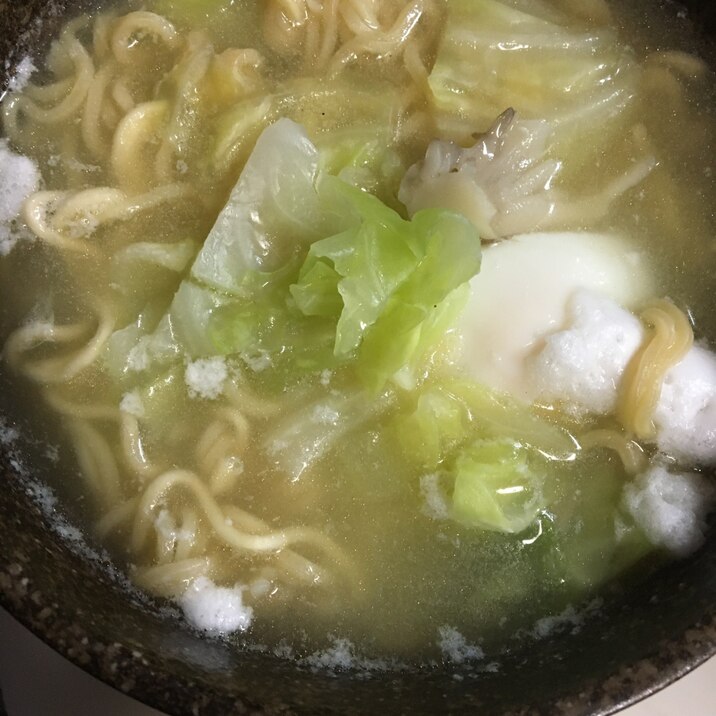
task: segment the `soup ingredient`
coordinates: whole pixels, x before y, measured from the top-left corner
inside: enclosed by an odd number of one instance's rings
[[[612,299],[601,293],[582,289],[566,297],[567,315],[561,323],[566,328],[552,332],[545,332],[544,346],[531,361],[537,396],[546,401],[559,401],[568,410],[576,414],[585,413],[608,414],[616,412],[619,383],[629,361],[641,345],[644,337],[643,327],[638,319]]]
[[[440,342],[464,303],[466,291],[459,290],[480,268],[480,239],[464,217],[447,211],[429,210],[415,214],[409,223],[372,197],[326,176],[321,187],[333,205],[352,212],[356,226],[312,245],[291,292],[298,308],[305,315],[338,315],[334,353],[337,358],[347,358],[357,351],[360,375],[371,390],[380,390],[391,377],[405,388],[412,388],[418,380],[418,370],[427,352]]]
[[[497,440],[476,442],[460,453],[455,465],[455,483],[453,493],[453,515],[458,521],[468,525],[509,533],[520,533],[530,525],[545,506],[538,474],[533,466],[528,465],[528,451],[515,443]]]
[[[665,501],[700,528],[708,497],[692,485],[673,499],[647,477],[657,465],[681,476],[693,457],[662,456],[647,429],[658,412],[639,397],[678,367],[658,356],[646,382],[628,358],[610,415],[566,408],[560,397],[536,400],[534,365],[552,337],[573,330],[569,302],[585,288],[615,302],[597,324],[610,335],[621,330],[617,315],[666,292],[694,309],[700,336],[708,335],[708,303],[694,248],[709,250],[710,198],[702,147],[709,146],[712,117],[685,98],[707,96],[706,78],[669,76],[669,54],[638,60],[648,42],[617,30],[608,12],[589,19],[570,3],[514,0],[295,3],[153,0],[139,10],[131,5],[67,22],[34,83],[6,98],[1,111],[12,148],[38,161],[44,186],[19,208],[41,242],[0,264],[14,295],[3,314],[19,325],[2,350],[10,366],[36,383],[40,400],[66,429],[79,470],[69,456],[52,474],[140,587],[181,604],[191,626],[321,667],[461,662],[465,668],[516,633],[541,634],[545,613],[557,614],[653,551],[645,517]],[[691,340],[688,319],[663,300],[641,316],[635,356],[649,355],[672,323]],[[573,334],[572,356],[591,343],[597,331],[585,309],[586,330]],[[699,382],[703,366],[692,366],[682,394]],[[609,387],[610,373],[587,396],[591,401]],[[666,553],[669,545],[655,531],[651,537]],[[38,304],[23,324],[24,305]]]
[[[610,296],[623,305],[635,306],[653,293],[653,283],[647,261],[640,252],[630,250],[628,243],[620,237],[601,234],[568,232],[522,235],[484,249],[481,271],[470,283],[470,297],[458,325],[463,342],[461,363],[465,371],[478,382],[509,393],[529,403],[535,398],[535,378],[529,370],[529,357],[540,349],[545,337],[562,328],[570,320],[569,306],[574,304],[573,294],[580,288],[596,290]],[[594,360],[600,370],[608,370],[599,357],[584,344],[586,335],[575,335],[576,350]],[[565,380],[585,381],[590,379],[574,366],[564,367]],[[558,397],[538,381],[549,381],[548,376],[537,380],[545,400]],[[559,363],[550,359],[545,348],[545,372],[558,369]],[[574,392],[579,400],[590,401],[590,394],[581,395],[582,384]],[[601,341],[601,335],[596,328],[590,339],[594,345]]]
[[[574,413],[610,414],[616,412],[620,386],[628,365],[645,339],[645,330],[636,317],[607,297],[587,291],[578,291],[569,301],[568,328],[546,336],[544,348],[531,359],[537,397],[543,400],[560,402],[568,410]],[[655,442],[660,451],[687,464],[712,464],[716,459],[716,355],[701,346],[693,346],[682,360],[666,372],[652,417],[656,429]]]
[[[551,125],[543,120],[521,120],[511,108],[501,115],[491,129],[472,146],[464,149],[454,142],[434,140],[428,147],[424,160],[412,166],[403,178],[398,195],[411,215],[420,209],[430,207],[448,208],[462,213],[472,221],[483,239],[499,239],[535,230],[588,225],[606,215],[612,203],[643,180],[655,166],[654,157],[646,156],[595,195],[580,197],[571,196],[558,186],[562,162],[549,153],[553,131]]]
[[[586,28],[580,23],[573,23],[552,4],[493,0],[459,0],[450,4],[435,63],[428,79],[437,112],[438,134],[464,143],[469,136],[471,127],[486,127],[508,106],[529,120],[538,119],[547,120],[557,128],[559,143],[581,135],[580,145],[570,145],[572,151],[596,155],[609,139],[614,124],[632,103],[639,70],[632,53],[625,49],[609,27]],[[584,127],[591,127],[589,147],[583,143]]]
[[[236,631],[244,631],[249,628],[253,617],[253,608],[243,605],[243,594],[244,588],[238,585],[231,588],[217,586],[209,579],[205,577],[200,577],[192,581],[180,599],[180,603],[187,619],[196,628],[211,634],[224,634]]]
[[[311,367],[331,368],[356,358],[359,375],[371,390],[378,393],[391,379],[407,387],[415,383],[427,353],[440,341],[462,306],[467,292],[456,293],[480,268],[480,239],[464,217],[441,209],[419,212],[408,223],[376,198],[328,174],[318,173],[319,153],[299,126],[285,118],[265,130],[191,269],[191,281],[184,281],[154,336],[142,337],[135,348],[161,358],[184,352],[189,356],[241,353],[291,362],[290,370]],[[334,334],[332,359],[315,351],[327,331]],[[292,273],[291,258],[310,242],[310,248],[297,273]],[[272,317],[268,320],[252,306],[257,301]],[[295,282],[286,287],[289,276],[295,276]],[[171,344],[161,345],[165,336]],[[290,333],[298,345],[291,345]]]
[[[677,555],[685,556],[697,549],[704,541],[707,527],[705,518],[716,500],[716,491],[707,478],[696,473],[679,473],[657,462],[625,487],[623,501],[626,508],[653,544],[667,549]]]
[[[31,159],[17,154],[10,149],[6,139],[0,139],[0,256],[7,255],[15,245],[18,239],[32,236],[18,221],[17,217],[24,202],[38,187],[40,182],[40,173],[38,167]]]

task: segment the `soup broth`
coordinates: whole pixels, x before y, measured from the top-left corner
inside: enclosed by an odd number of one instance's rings
[[[444,661],[492,668],[489,655],[511,638],[541,637],[556,624],[577,625],[577,606],[594,601],[612,581],[699,546],[713,489],[707,474],[716,452],[662,437],[658,398],[671,369],[689,358],[691,330],[711,376],[713,216],[713,78],[685,29],[674,47],[657,3],[630,3],[628,11],[596,1],[249,2],[155,0],[117,4],[68,21],[27,85],[4,95],[5,167],[35,184],[1,238],[0,276],[7,324],[4,360],[38,396],[31,409],[56,419],[68,442],[54,486],[137,585],[154,596],[178,601],[193,627],[322,666],[424,665]],[[579,288],[603,290],[647,337],[660,320],[673,329],[644,430],[626,406],[594,411],[580,382],[571,398],[530,387],[550,342],[593,297],[555,315],[509,358],[500,348],[563,273]],[[466,204],[463,184],[440,184],[446,161],[475,144],[493,164]],[[478,290],[482,324],[490,331],[469,335]],[[463,178],[473,171],[462,158],[443,174]],[[20,156],[32,159],[39,177],[36,183]]]

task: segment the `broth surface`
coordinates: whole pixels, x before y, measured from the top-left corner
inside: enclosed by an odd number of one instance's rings
[[[399,53],[355,45],[348,2],[342,13],[303,28],[309,3],[214,2],[203,12],[200,3],[155,0],[141,6],[124,2],[70,22],[27,89],[4,97],[5,132],[13,150],[36,161],[46,193],[100,191],[92,200],[125,206],[119,219],[105,221],[85,208],[51,240],[20,241],[0,262],[4,339],[19,325],[69,326],[68,336],[29,343],[18,366],[39,399],[29,408],[58,422],[67,439],[54,487],[139,586],[160,597],[179,599],[198,576],[230,590],[238,583],[253,614],[249,630],[229,637],[326,666],[468,662],[491,668],[489,655],[516,635],[541,637],[555,624],[578,626],[575,606],[592,601],[611,579],[652,568],[663,557],[620,507],[629,475],[615,452],[600,448],[540,462],[545,506],[527,528],[514,535],[482,530],[448,519],[434,500],[446,491],[444,464],[426,470],[401,447],[400,424],[416,405],[410,392],[394,387],[368,399],[350,364],[297,370],[292,351],[277,351],[266,369],[259,354],[191,355],[134,373],[112,365],[106,336],[128,326],[158,326],[227,200],[262,129],[284,116],[302,125],[319,150],[328,152],[342,135],[391,149],[360,164],[372,192],[405,215],[396,193],[401,177],[436,137],[471,144],[507,106],[492,110],[486,89],[483,118],[437,106],[423,83],[440,54],[445,26],[459,2],[365,3],[365,15],[386,30],[402,27],[407,38]],[[571,125],[564,110],[552,152],[563,163],[556,182],[574,199],[591,195],[649,155],[657,164],[644,180],[623,192],[602,217],[567,221],[559,230],[602,232],[623,238],[624,261],[635,255],[651,271],[656,296],[667,296],[691,318],[697,339],[708,342],[716,329],[712,315],[715,187],[713,75],[691,55],[696,43],[686,32],[671,33],[673,20],[652,2],[640,1],[605,18],[600,3],[523,1],[505,4],[594,41],[595,53],[616,64],[615,87],[626,86],[626,107],[606,119],[597,113]],[[81,103],[58,120],[43,118],[51,91],[66,99],[73,90],[53,84],[83,73],[93,80]],[[176,246],[177,268],[141,268],[126,248],[148,242]],[[618,426],[612,417],[584,423],[542,405],[535,414],[547,427],[575,436],[590,428]],[[260,536],[298,533],[282,550],[235,546],[217,532],[219,522],[254,545]],[[303,444],[319,444],[321,426],[340,435],[298,469]],[[524,119],[539,119],[540,103],[525,86],[524,105],[512,104]],[[69,194],[42,208],[44,226],[54,225]],[[425,386],[453,370],[449,352],[431,368]],[[96,349],[82,370],[72,371],[71,360],[93,343]],[[284,444],[293,440],[300,454],[285,458]],[[147,136],[131,148],[132,126]],[[587,90],[583,101],[598,101],[597,90]],[[497,68],[508,47],[494,53]],[[43,109],[35,117],[26,100]],[[123,128],[127,146],[115,138]]]

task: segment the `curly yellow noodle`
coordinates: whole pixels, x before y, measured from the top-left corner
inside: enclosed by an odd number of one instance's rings
[[[102,102],[100,113],[100,118],[102,127],[107,130],[108,133],[113,134],[123,115],[114,104],[113,102]]]
[[[338,41],[338,10],[339,0],[328,0],[324,4],[324,11],[321,19],[323,28],[322,38],[320,43],[315,61],[318,66],[322,67],[326,65],[332,55]]]
[[[95,420],[119,422],[121,418],[121,413],[117,407],[109,405],[100,405],[94,404],[74,403],[66,399],[60,395],[54,389],[46,389],[43,394],[45,401],[59,414],[68,417],[90,420]]]
[[[142,481],[152,478],[161,472],[163,468],[152,463],[147,456],[139,426],[139,420],[134,416],[122,411],[120,422],[120,438],[125,465]]]
[[[247,419],[235,408],[223,408],[218,411],[218,419],[213,421],[202,434],[197,444],[196,451],[197,464],[202,473],[210,476],[209,480],[210,490],[214,495],[227,493],[236,487],[239,478],[243,472],[243,463],[241,459],[245,452],[248,442],[250,428]]]
[[[155,164],[155,177],[161,182],[170,182],[175,175],[177,158],[183,156],[196,121],[196,115],[199,104],[200,88],[206,77],[214,57],[214,50],[206,33],[194,31],[187,36],[185,53],[171,73],[172,80],[175,86],[174,99],[170,106],[165,127],[161,135],[160,146],[157,152]],[[195,119],[189,121],[190,116]]]
[[[254,394],[243,384],[241,379],[237,377],[236,379],[228,382],[225,390],[226,396],[230,403],[244,414],[254,418],[263,419],[269,418],[276,415],[281,412],[281,407],[278,402],[258,397]]]
[[[213,57],[208,77],[211,86],[210,91],[215,102],[228,107],[243,97],[258,91],[264,81],[260,71],[264,64],[264,59],[261,53],[252,48],[244,49],[230,48]]]
[[[669,300],[662,299],[645,308],[641,314],[641,319],[647,326],[651,326],[651,334],[630,361],[623,375],[619,395],[618,415],[625,428],[635,435],[637,439],[650,439],[654,437],[655,431],[652,416],[660,395],[664,378],[668,371],[684,357],[693,344],[693,331],[688,317]]]
[[[92,50],[95,58],[101,62],[107,60],[111,52],[110,43],[110,38],[112,27],[112,23],[117,19],[113,14],[104,13],[97,16],[94,22],[92,33]]]
[[[135,514],[140,500],[139,495],[128,500],[107,506],[103,516],[95,523],[95,531],[100,539],[104,539],[117,530],[123,525],[131,521]]]
[[[110,91],[113,100],[121,112],[125,114],[131,110],[136,104],[130,91],[124,83],[119,79],[114,82]]]
[[[396,56],[405,46],[406,42],[413,32],[426,11],[426,0],[417,0],[414,2],[406,4],[391,27],[385,31],[378,31],[357,35],[342,45],[332,58],[328,68],[329,73],[335,74],[346,64],[353,61],[363,54],[384,55]]]
[[[157,187],[143,194],[127,197],[115,204],[109,205],[97,219],[101,222],[105,222],[128,219],[138,213],[150,210],[166,203],[173,203],[182,200],[188,200],[199,201],[196,190],[189,184],[177,182],[172,184]]]
[[[36,122],[43,124],[56,124],[66,121],[78,112],[84,102],[94,74],[94,66],[89,54],[82,44],[73,33],[82,25],[75,22],[69,24],[62,33],[58,42],[65,49],[74,67],[74,81],[66,96],[52,107],[42,107],[26,96],[22,97],[19,104],[15,109]]]
[[[285,55],[294,54],[299,49],[301,40],[301,28],[306,24],[308,17],[308,11],[305,2],[298,0],[267,0],[264,6],[263,25],[263,32],[264,38],[269,47],[280,54]]]
[[[25,88],[24,93],[31,99],[41,104],[47,104],[59,101],[67,95],[74,82],[74,77],[67,77],[47,85],[36,85],[30,84]]]
[[[356,35],[366,32],[378,30],[380,26],[377,9],[377,3],[373,0],[349,0],[341,4],[340,11],[341,16],[349,31]]]
[[[42,241],[60,250],[78,253],[93,253],[93,247],[83,240],[66,236],[53,226],[53,213],[60,204],[68,198],[68,192],[58,191],[39,191],[32,195],[24,202],[21,212],[22,217],[29,229]]]
[[[673,50],[667,51],[657,51],[653,53],[647,58],[646,62],[661,65],[671,70],[688,79],[699,79],[708,73],[708,65],[704,60],[691,53]]]
[[[277,567],[283,569],[286,575],[293,578],[300,583],[307,584],[314,584],[329,578],[328,572],[311,560],[304,557],[292,549],[283,549],[275,557]],[[248,532],[256,534],[268,534],[272,529],[262,520],[234,505],[223,505],[222,509],[227,517],[232,520],[233,524]]]
[[[132,574],[133,580],[143,588],[159,596],[170,598],[182,593],[194,580],[202,576],[209,576],[213,570],[213,562],[209,557],[203,556],[184,559],[166,564],[148,567],[138,567]]]
[[[407,42],[403,54],[405,67],[413,82],[415,87],[419,90],[422,95],[429,98],[433,96],[428,79],[429,73],[420,55],[420,49],[417,43],[413,42]]]
[[[120,475],[117,464],[109,444],[99,431],[86,421],[80,420],[73,420],[70,424],[69,429],[73,444],[85,483],[105,510],[117,504],[121,498]]]
[[[109,153],[110,147],[108,140],[102,136],[100,118],[102,114],[103,104],[108,86],[112,79],[115,69],[112,64],[106,64],[96,73],[89,88],[83,111],[81,130],[84,143],[96,159],[103,159]]]
[[[685,102],[682,84],[674,75],[669,67],[654,63],[645,66],[642,75],[642,82],[646,90],[653,93],[662,100],[666,100],[677,107],[682,107]]]
[[[25,362],[21,369],[23,373],[39,383],[48,384],[64,383],[74,378],[93,364],[98,359],[115,327],[115,317],[106,305],[99,303],[96,308],[98,314],[99,322],[95,333],[83,347],[74,352],[54,357]]]
[[[313,545],[340,563],[345,563],[345,558],[341,550],[324,535],[311,528],[289,528],[262,535],[254,535],[239,531],[227,523],[226,516],[207,488],[195,473],[187,470],[175,469],[162,474],[153,480],[144,491],[135,517],[131,540],[131,545],[135,552],[139,552],[147,538],[152,522],[152,515],[159,503],[166,499],[168,493],[179,486],[190,492],[203,512],[211,527],[216,538],[230,548],[249,553],[266,553],[277,552],[297,542]]]
[[[133,37],[151,35],[158,39],[171,50],[176,49],[180,43],[180,39],[173,25],[165,18],[157,14],[145,11],[136,11],[126,14],[116,22],[110,40],[110,47],[115,58],[122,64],[130,64],[133,60]]]
[[[597,429],[588,432],[579,437],[578,441],[582,449],[587,450],[598,448],[605,448],[615,451],[621,460],[627,473],[634,475],[639,473],[646,469],[648,461],[644,452],[640,445],[614,429]]]
[[[26,353],[45,343],[56,344],[62,344],[71,343],[88,334],[92,328],[90,323],[59,325],[44,321],[39,321],[30,323],[15,330],[6,341],[3,350],[3,355],[11,367],[18,372],[22,370]]]
[[[121,189],[128,192],[138,192],[145,191],[157,183],[154,160],[170,111],[169,103],[164,100],[155,100],[136,105],[120,121],[113,137],[110,158],[110,163],[114,177]]]
[[[199,521],[195,509],[188,507],[184,507],[181,512],[180,530],[177,536],[174,558],[177,562],[191,557],[192,553],[201,551],[204,547],[204,541],[201,537]]]
[[[96,187],[76,192],[68,192],[61,202],[53,208],[51,222],[57,231],[64,231],[71,234],[86,235],[93,233],[108,210],[124,200],[126,196],[118,189],[107,187]]]

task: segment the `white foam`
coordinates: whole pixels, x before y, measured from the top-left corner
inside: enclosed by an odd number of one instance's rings
[[[424,499],[424,503],[421,510],[424,514],[432,519],[439,520],[444,520],[449,518],[450,514],[450,510],[447,497],[441,487],[439,474],[435,473],[420,476],[420,490]]]
[[[120,411],[127,413],[135,417],[140,418],[144,417],[145,411],[144,405],[140,395],[135,391],[124,394],[120,402]]]
[[[447,626],[442,626],[438,629],[439,637],[437,644],[441,650],[445,659],[454,663],[459,664],[469,661],[480,660],[484,658],[485,654],[482,648],[477,645],[472,645],[467,642],[465,638],[455,627]]]
[[[564,630],[568,628],[572,634],[578,633],[581,629],[586,617],[601,608],[604,601],[600,598],[596,598],[578,610],[572,605],[568,605],[562,612],[555,615],[549,615],[539,619],[535,623],[530,633],[532,637],[540,639],[549,637],[556,631]]]
[[[31,76],[37,69],[31,57],[27,55],[16,65],[14,75],[9,79],[7,89],[11,92],[21,92],[27,85]]]
[[[25,238],[30,238],[31,234],[28,229],[16,221],[22,207],[23,202],[36,190],[40,182],[40,171],[34,162],[28,158],[17,154],[10,150],[7,140],[0,138],[0,256],[7,255],[19,240]]]
[[[680,363],[673,367],[665,377],[660,397],[652,417],[657,430],[657,445],[659,450],[687,464],[713,464],[716,460],[716,355],[699,346],[694,346]]]
[[[534,399],[534,387],[528,367],[529,357],[542,348],[544,337],[569,325],[571,321],[570,298],[582,288],[605,294],[621,305],[632,306],[652,294],[650,277],[644,259],[635,263],[626,259],[629,249],[619,237],[603,234],[564,232],[560,233],[540,233],[518,236],[483,249],[481,271],[470,282],[470,297],[457,326],[463,342],[463,368],[473,379],[496,390],[507,392],[528,403]]]
[[[678,473],[670,471],[666,466],[655,464],[625,487],[622,504],[653,544],[666,549],[678,556],[686,556],[701,546],[705,538],[706,526],[705,517],[716,501],[716,489],[706,477],[696,473]]]
[[[568,327],[547,337],[543,348],[531,361],[530,369],[537,396],[541,400],[558,402],[568,411],[578,415],[589,413],[606,414],[614,412],[617,403],[618,385],[629,361],[641,344],[645,332],[637,318],[608,297],[592,291],[577,290],[568,302]]]
[[[340,669],[347,670],[353,667],[356,660],[355,653],[355,649],[351,641],[345,638],[335,638],[332,646],[323,651],[317,652],[306,658],[306,662],[315,667],[330,669]]]
[[[70,523],[59,508],[59,500],[50,486],[37,480],[32,475],[37,471],[29,469],[25,463],[21,445],[35,451],[40,443],[30,440],[0,415],[0,441],[17,478],[21,480],[26,493],[40,509],[50,528],[59,537],[77,554],[101,568],[111,579],[125,590],[134,603],[147,605],[147,598],[130,581],[122,571],[116,569],[107,551],[103,549],[99,551],[88,543],[82,531],[75,525]]]
[[[273,363],[270,353],[264,350],[259,349],[254,353],[241,352],[240,357],[253,372],[262,372],[272,367]]]
[[[250,626],[253,616],[253,609],[243,604],[243,589],[239,584],[231,588],[218,586],[206,577],[200,577],[194,580],[178,601],[188,621],[198,629],[214,635],[224,635],[237,631],[244,631]]]
[[[373,659],[360,655],[351,641],[347,638],[328,635],[332,645],[323,650],[317,651],[299,661],[300,664],[309,666],[313,671],[325,671],[330,674],[349,670],[358,674],[368,675],[372,672],[380,672],[388,670],[404,670],[406,666],[397,662],[390,662],[380,659]]]
[[[187,364],[185,372],[185,381],[191,398],[217,399],[222,393],[225,381],[228,375],[227,365],[223,357],[218,356],[210,358],[200,359]]]
[[[641,323],[635,316],[606,296],[580,289],[569,301],[568,327],[546,337],[543,349],[530,360],[530,370],[536,396],[540,400],[559,403],[568,411],[579,416],[586,414],[613,414],[616,409],[619,386],[628,363],[642,344],[646,334]],[[693,346],[682,361],[667,372],[653,417],[657,435],[655,441],[659,451],[687,464],[707,465],[716,462],[716,356],[702,346]]]

